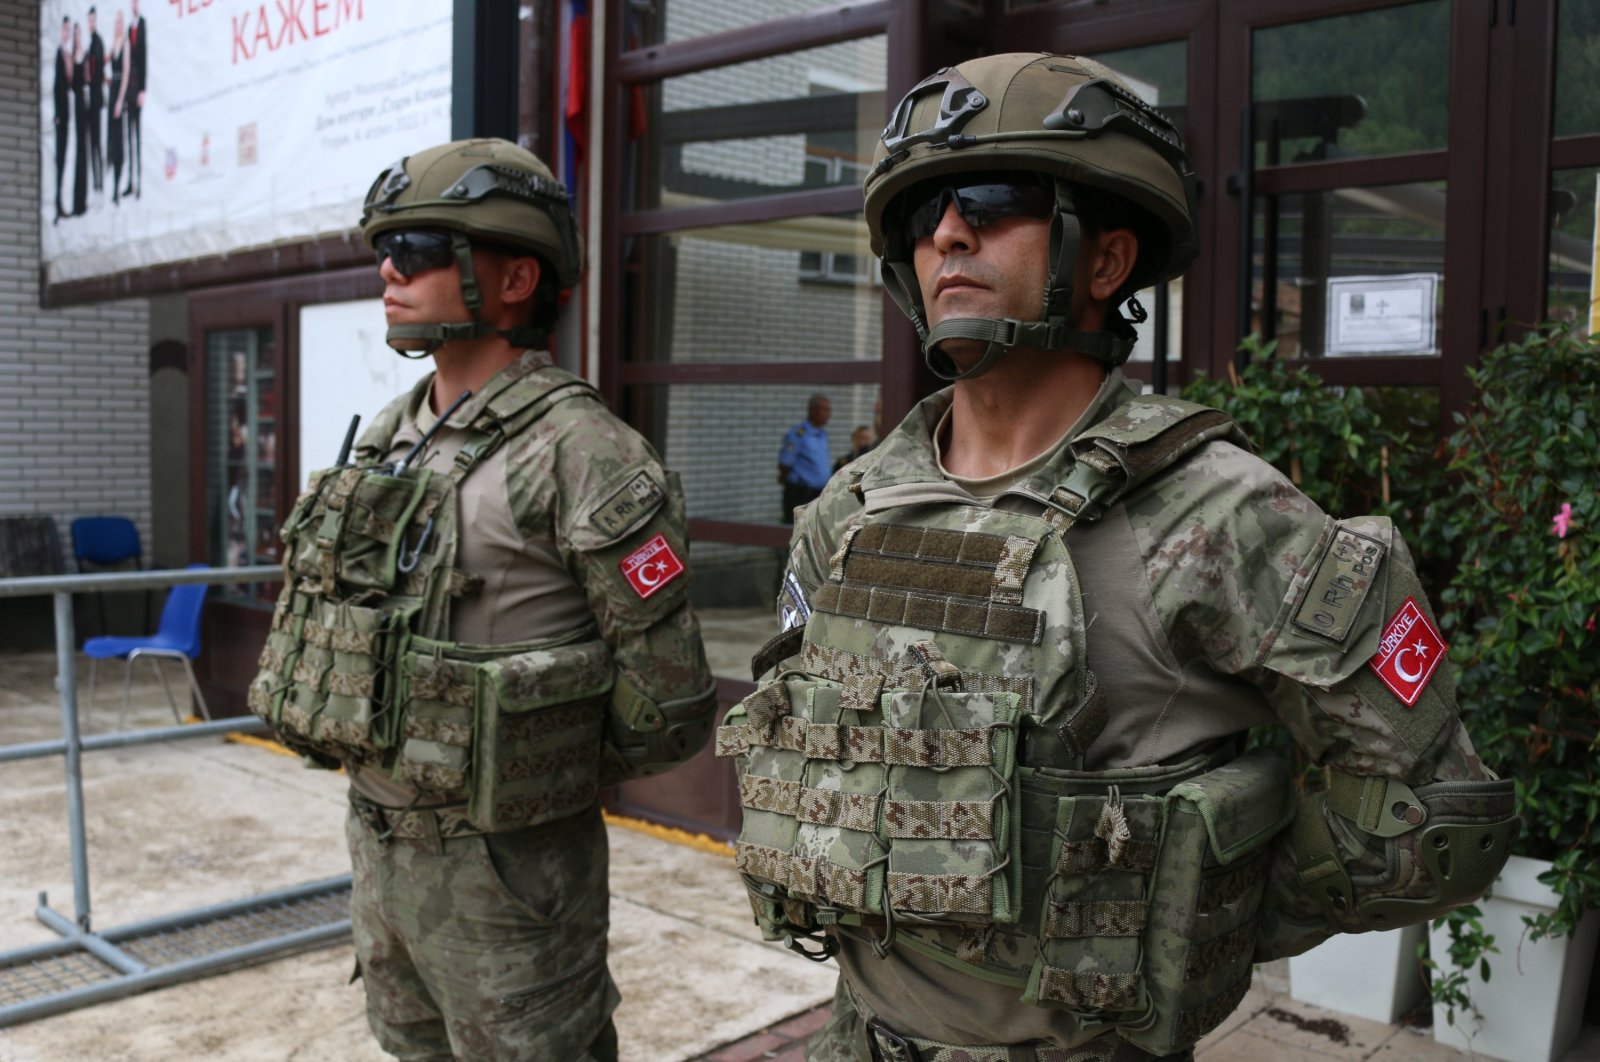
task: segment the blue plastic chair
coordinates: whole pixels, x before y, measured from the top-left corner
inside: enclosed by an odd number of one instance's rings
[[[208,584],[184,584],[171,587],[163,608],[157,632],[147,637],[103,636],[87,639],[82,650],[91,660],[90,685],[87,716],[93,712],[98,660],[122,658],[125,662],[123,698],[118,730],[125,729],[129,706],[132,661],[139,657],[151,657],[176,720],[183,721],[159,658],[175,658],[182,661],[192,690],[199,703],[202,716],[209,721],[211,717],[191,664],[201,651],[200,621]],[[209,564],[190,564],[188,570],[209,570]]]
[[[127,516],[81,516],[73,520],[70,526],[74,555],[79,572],[86,572],[95,569],[119,568],[131,561],[135,570],[142,568],[142,546],[137,526]],[[101,634],[108,630],[103,592],[96,592]],[[144,609],[144,625],[149,624],[149,597],[147,592],[140,591]]]

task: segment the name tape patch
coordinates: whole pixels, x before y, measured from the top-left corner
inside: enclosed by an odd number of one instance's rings
[[[599,530],[615,539],[632,530],[658,508],[664,497],[664,490],[647,471],[641,470],[596,507],[589,519]]]
[[[1346,641],[1364,602],[1378,575],[1386,550],[1385,544],[1341,527],[1327,549],[1302,599],[1293,621],[1298,628],[1341,643]]]
[[[1413,598],[1408,598],[1386,626],[1377,652],[1369,662],[1371,668],[1385,685],[1408,707],[1413,706],[1449,648],[1427,617],[1423,614]]]
[[[640,548],[622,559],[620,569],[629,583],[642,599],[647,599],[684,572],[684,566],[662,534],[657,534]]]

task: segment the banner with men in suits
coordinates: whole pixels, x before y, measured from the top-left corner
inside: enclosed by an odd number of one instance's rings
[[[353,226],[374,172],[414,150],[449,139],[451,99],[451,6],[432,0],[286,0],[271,5],[220,0],[41,0],[41,243],[47,283],[63,282],[346,231]]]

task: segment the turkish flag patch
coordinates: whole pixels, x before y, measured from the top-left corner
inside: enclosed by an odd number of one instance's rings
[[[1408,707],[1415,704],[1433,673],[1443,660],[1448,648],[1442,637],[1413,599],[1409,597],[1386,625],[1377,654],[1368,662],[1371,668],[1385,685]]]
[[[630,584],[642,599],[648,599],[665,585],[684,572],[684,566],[662,534],[657,534],[640,548],[622,559],[620,569]]]

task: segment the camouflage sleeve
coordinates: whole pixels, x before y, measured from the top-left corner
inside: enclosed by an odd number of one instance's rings
[[[1210,445],[1171,476],[1178,490],[1162,490],[1161,538],[1147,550],[1153,598],[1179,656],[1201,656],[1215,669],[1255,683],[1298,745],[1327,772],[1328,787],[1306,794],[1294,828],[1278,841],[1258,959],[1299,953],[1334,932],[1399,927],[1469,901],[1492,882],[1512,830],[1509,783],[1494,782],[1482,767],[1460,722],[1451,670],[1442,664],[1445,648],[1404,541],[1387,519],[1371,517],[1334,521],[1269,466],[1228,443]],[[1471,841],[1480,852],[1470,866],[1459,852],[1454,868],[1436,852]],[[1484,833],[1447,832],[1449,823],[1475,824]]]
[[[560,403],[549,415],[555,436],[552,469],[556,541],[569,570],[585,594],[601,636],[613,654],[616,670],[611,743],[629,761],[616,767],[624,776],[654,772],[692,757],[710,736],[715,687],[689,597],[690,576],[685,504],[678,476],[665,470],[647,441],[595,402],[579,400]],[[532,537],[539,529],[525,526],[522,531]],[[619,724],[635,732],[616,733]],[[530,520],[539,506],[528,506]]]

